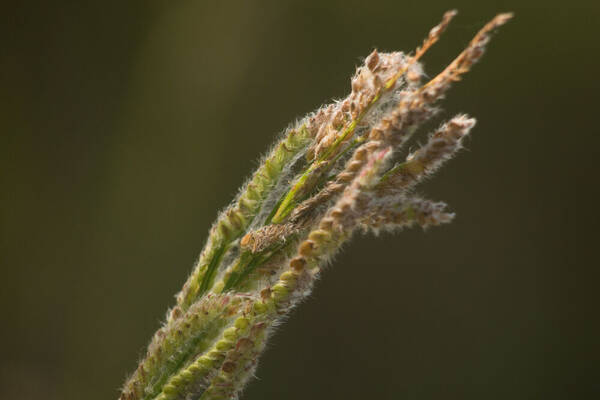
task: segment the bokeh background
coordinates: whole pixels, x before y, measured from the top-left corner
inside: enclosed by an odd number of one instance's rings
[[[294,119],[349,91],[349,77],[371,49],[412,51],[449,7],[461,12],[440,43],[424,59],[426,70],[433,76],[461,50],[475,32],[498,11],[516,11],[516,17],[495,38],[482,62],[448,95],[441,118],[466,111],[479,119],[466,150],[420,189],[430,198],[447,201],[457,217],[453,224],[427,231],[410,230],[394,236],[357,237],[323,275],[310,299],[297,309],[272,339],[254,380],[245,391],[244,399],[499,399],[596,398],[600,395],[598,217],[599,99],[600,7],[596,1],[302,1],[106,1],[18,1],[2,5],[0,63],[0,260],[1,264],[0,389],[1,399],[116,399],[120,385],[131,372],[191,268],[218,210],[226,206],[279,131]]]

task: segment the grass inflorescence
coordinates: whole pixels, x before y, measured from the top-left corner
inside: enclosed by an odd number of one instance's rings
[[[417,225],[424,228],[450,222],[455,215],[446,211],[446,204],[414,196],[414,186],[434,172],[460,149],[463,141],[475,124],[474,119],[462,114],[451,118],[431,134],[426,144],[401,159],[399,150],[438,110],[438,104],[452,84],[460,79],[482,55],[493,31],[511,18],[511,14],[499,14],[481,29],[465,49],[439,74],[424,84],[423,70],[419,60],[438,40],[456,13],[449,10],[413,54],[372,52],[351,78],[351,93],[345,98],[323,107],[298,122],[284,133],[283,137],[263,159],[261,165],[240,191],[236,199],[219,217],[211,229],[204,249],[164,323],[154,336],[143,359],[122,390],[120,400],[221,399],[236,398],[253,372],[273,326],[310,292],[324,265],[355,232],[391,231]]]

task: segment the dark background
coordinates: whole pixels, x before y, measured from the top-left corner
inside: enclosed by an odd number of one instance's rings
[[[1,262],[0,399],[114,399],[193,265],[218,210],[226,206],[279,131],[296,118],[349,91],[349,77],[371,49],[412,51],[446,10],[455,6],[461,12],[442,40],[423,60],[430,76],[441,70],[489,18],[500,11],[516,11],[516,18],[498,33],[481,63],[449,93],[442,118],[466,111],[479,120],[465,151],[419,190],[429,198],[447,201],[457,217],[453,224],[427,231],[411,230],[393,236],[357,237],[323,275],[310,299],[297,309],[275,335],[243,399],[497,399],[596,398],[600,393],[600,357],[598,319],[598,197],[593,196],[598,182],[599,133],[598,122],[600,7],[596,1],[214,1],[42,1],[16,2],[2,6],[0,60],[0,258]]]

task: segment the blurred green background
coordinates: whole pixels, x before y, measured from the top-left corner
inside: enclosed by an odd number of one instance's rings
[[[116,399],[120,385],[131,372],[191,268],[218,210],[226,206],[276,134],[294,119],[349,91],[349,77],[371,49],[412,51],[449,7],[461,12],[444,37],[424,59],[426,70],[432,76],[454,57],[482,25],[498,11],[516,11],[516,17],[495,38],[482,62],[448,95],[441,119],[466,111],[479,120],[465,151],[419,190],[429,198],[447,201],[457,217],[453,224],[425,232],[413,229],[394,236],[357,237],[324,273],[313,294],[275,334],[244,399],[497,399],[596,398],[600,393],[598,269],[598,161],[600,145],[598,123],[600,5],[593,1],[221,1],[45,1],[13,2],[2,7],[0,63],[0,203],[1,321],[0,394],[1,399]]]

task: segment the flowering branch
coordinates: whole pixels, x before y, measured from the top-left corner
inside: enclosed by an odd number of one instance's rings
[[[436,105],[453,83],[459,80],[482,55],[492,32],[511,18],[511,14],[500,14],[483,27],[462,53],[439,74],[425,84],[420,83],[424,75],[418,61],[437,41],[457,12],[449,10],[412,56],[399,52],[370,54],[351,80],[351,94],[344,99],[323,107],[291,127],[266,157],[232,204],[220,215],[210,231],[207,242],[192,273],[177,296],[177,304],[169,311],[165,323],[154,336],[143,359],[123,388],[120,400],[223,399],[236,398],[252,374],[273,326],[309,293],[327,260],[358,230],[365,232],[392,231],[417,224],[424,228],[450,222],[454,215],[445,211],[446,204],[422,199],[412,193],[414,186],[437,169],[461,148],[461,142],[476,123],[466,115],[457,115],[431,134],[427,143],[402,161],[398,161],[398,152],[423,123],[437,113]]]

